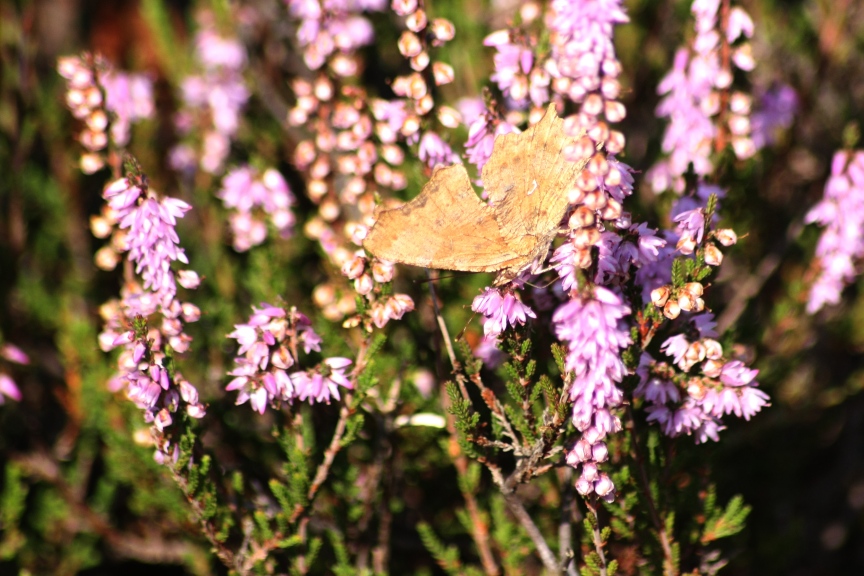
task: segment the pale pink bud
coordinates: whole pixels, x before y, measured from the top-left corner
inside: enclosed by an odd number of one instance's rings
[[[704,338],[702,342],[705,348],[705,354],[707,358],[717,360],[722,358],[723,352],[722,345],[718,341],[708,338]]]
[[[663,313],[668,319],[673,320],[680,315],[681,309],[676,300],[668,300],[664,306]]]
[[[733,245],[737,243],[737,236],[735,232],[731,229],[721,229],[716,231],[715,235],[718,241],[724,246],[729,246]]]
[[[105,163],[101,155],[97,153],[86,153],[81,156],[79,165],[81,170],[84,174],[92,174],[104,167]]]
[[[394,272],[394,264],[389,262],[377,260],[373,262],[372,269],[372,275],[376,282],[383,283],[389,282],[392,280]]]
[[[107,271],[114,270],[119,263],[120,258],[115,249],[110,245],[108,246],[104,246],[97,251],[94,256],[94,263],[99,269]]]
[[[412,69],[419,72],[425,70],[428,66],[430,62],[430,58],[428,52],[423,51],[418,54],[410,58],[410,65]]]
[[[410,14],[416,10],[418,5],[417,0],[392,0],[391,7],[395,13],[401,16],[405,16]]]
[[[419,54],[423,51],[423,47],[417,35],[410,31],[404,31],[400,37],[397,43],[398,48],[401,54],[406,58],[410,58]]]
[[[723,367],[725,363],[721,360],[712,359],[708,359],[703,363],[702,367],[702,371],[704,375],[712,378],[717,378],[720,376]]]
[[[694,307],[694,303],[692,297],[688,293],[684,292],[679,295],[678,300],[678,304],[682,310],[687,311],[691,311]]]
[[[287,348],[283,345],[280,345],[273,353],[271,357],[271,362],[274,366],[283,370],[290,368],[294,364],[294,360]]]
[[[189,322],[195,322],[199,320],[201,315],[201,310],[195,305],[191,303],[186,302],[182,304],[182,314],[184,321]]]
[[[451,40],[455,37],[455,27],[449,20],[442,18],[437,18],[432,21],[430,28],[435,39],[434,44],[439,45],[445,43]]]
[[[583,228],[585,227],[592,226],[595,222],[595,212],[586,206],[581,206],[575,210],[569,219],[568,224],[571,229]]]
[[[602,473],[594,484],[594,490],[598,496],[603,497],[611,496],[614,492],[614,484],[606,473]]]
[[[718,266],[722,263],[723,255],[721,251],[713,244],[709,244],[705,247],[704,254],[705,263],[711,266]]]
[[[177,282],[184,288],[189,289],[197,289],[201,280],[197,272],[190,270],[182,270],[178,272]]]
[[[617,123],[623,120],[626,116],[626,107],[621,102],[615,101],[606,101],[604,108],[604,112],[606,119],[613,123]]]
[[[683,288],[688,294],[695,298],[697,298],[703,295],[704,287],[700,282],[689,282],[684,285]]]
[[[365,270],[366,259],[361,256],[356,256],[346,262],[342,267],[342,273],[348,278],[352,280],[356,279],[362,275]]]
[[[662,286],[655,289],[651,291],[651,300],[654,305],[658,307],[665,306],[670,296],[671,291],[669,286]]]
[[[427,26],[428,20],[425,11],[421,9],[418,9],[408,16],[405,21],[406,27],[413,32],[419,32]]]
[[[366,295],[370,293],[374,287],[373,279],[367,274],[362,274],[359,278],[355,279],[354,284],[355,290],[358,294],[362,295]]]
[[[455,77],[454,69],[448,64],[441,62],[435,62],[432,66],[434,78],[436,85],[445,85],[451,83]]]
[[[687,255],[692,254],[695,249],[696,243],[695,239],[688,235],[685,235],[680,238],[676,245],[676,249],[683,254]]]

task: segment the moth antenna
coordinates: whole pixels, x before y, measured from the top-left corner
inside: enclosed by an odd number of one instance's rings
[[[476,316],[478,312],[474,312],[465,325],[455,338],[454,341],[459,342],[461,341],[467,329]]]
[[[434,277],[428,277],[425,279],[417,279],[413,280],[414,283],[419,284],[424,284],[438,280],[444,279],[457,278],[463,275],[457,274],[452,274],[450,275],[438,275]]]

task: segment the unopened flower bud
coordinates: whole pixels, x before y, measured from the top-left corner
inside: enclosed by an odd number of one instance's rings
[[[687,390],[687,394],[692,398],[697,401],[701,401],[705,396],[707,394],[707,390],[699,378],[692,378],[688,381]]]
[[[704,338],[702,342],[705,348],[705,354],[707,358],[712,359],[718,359],[722,358],[723,352],[722,345],[718,341],[708,338]]]
[[[708,359],[703,363],[702,367],[702,371],[704,375],[710,378],[718,378],[722,371],[722,367],[724,366],[724,362],[720,360],[712,359]]]
[[[690,282],[685,284],[683,288],[688,294],[694,298],[697,298],[703,295],[704,286],[699,282]]]
[[[663,312],[666,317],[671,320],[675,319],[680,315],[681,309],[677,301],[673,300],[668,300],[664,306]]]
[[[365,269],[366,260],[360,256],[356,256],[348,261],[342,266],[342,272],[347,278],[352,280],[356,279],[362,275]]]
[[[671,290],[669,286],[662,286],[651,291],[651,300],[654,305],[658,307],[662,307],[665,306],[668,300],[671,293]]]
[[[364,274],[357,278],[354,282],[355,291],[359,294],[366,295],[370,293],[374,287],[374,284],[372,279],[368,274]]]
[[[676,248],[681,254],[688,255],[693,253],[695,249],[696,245],[695,239],[688,235],[683,235],[676,244]]]
[[[614,488],[614,484],[609,477],[609,476],[604,473],[600,474],[598,479],[594,485],[594,490],[598,496],[602,497],[606,497],[613,494]]]
[[[600,241],[601,236],[598,229],[594,227],[588,227],[584,228],[578,228],[572,236],[572,244],[578,249],[585,249],[595,245]]]
[[[568,224],[571,229],[575,229],[587,227],[594,225],[595,221],[595,212],[586,206],[581,206],[575,210],[569,219]]]
[[[377,260],[372,264],[372,275],[376,282],[383,283],[389,282],[393,279],[394,267],[393,263]]]
[[[404,57],[409,58],[413,57],[421,53],[423,49],[422,43],[416,34],[410,31],[404,31],[400,37],[397,43],[398,48],[400,52]]]
[[[718,266],[722,263],[723,255],[721,251],[713,244],[708,244],[705,248],[704,255],[704,259],[706,264],[710,266]]]
[[[405,22],[408,29],[414,32],[419,32],[427,26],[428,20],[425,11],[421,9],[418,9],[408,16]]]
[[[691,366],[705,359],[706,355],[706,351],[705,346],[699,341],[691,343],[684,355],[684,358],[688,363]]]
[[[689,311],[693,310],[694,306],[694,302],[691,296],[687,292],[682,292],[678,297],[678,304],[683,311]]]
[[[442,18],[437,18],[432,21],[430,28],[435,39],[433,43],[440,45],[449,41],[455,37],[455,27],[449,20]]]
[[[699,312],[703,311],[705,308],[705,303],[703,299],[701,298],[696,298],[694,302],[694,311]]]
[[[731,229],[720,229],[715,232],[715,235],[718,241],[724,246],[729,246],[733,245],[737,243],[737,236],[735,232]]]

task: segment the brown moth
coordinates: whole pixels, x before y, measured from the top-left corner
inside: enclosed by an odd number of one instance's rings
[[[437,169],[417,197],[398,208],[380,211],[363,244],[365,249],[379,258],[400,263],[439,269],[478,272],[499,272],[494,284],[505,284],[530,267],[535,271],[542,265],[568,207],[568,192],[587,160],[572,162],[562,155],[564,147],[576,140],[564,133],[562,121],[551,104],[541,121],[524,132],[501,135],[495,139],[491,156],[481,172],[489,203],[482,201],[474,191],[465,167],[459,164]]]

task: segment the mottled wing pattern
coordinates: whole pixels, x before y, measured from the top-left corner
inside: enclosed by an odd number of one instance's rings
[[[482,175],[485,189],[502,229],[502,234],[509,245],[528,260],[527,265],[535,257],[544,255],[559,226],[568,206],[568,191],[586,162],[571,162],[562,155],[564,147],[575,140],[563,132],[563,121],[555,114],[554,105],[550,105],[541,121],[521,134],[507,134],[495,140],[492,156],[483,169]]]
[[[504,240],[492,208],[479,199],[473,189],[464,165],[455,165],[437,169],[430,180],[416,198],[398,208],[382,211],[364,241],[364,248],[379,258],[405,264],[442,269],[479,272],[497,271],[518,265],[525,258],[512,250]]]

